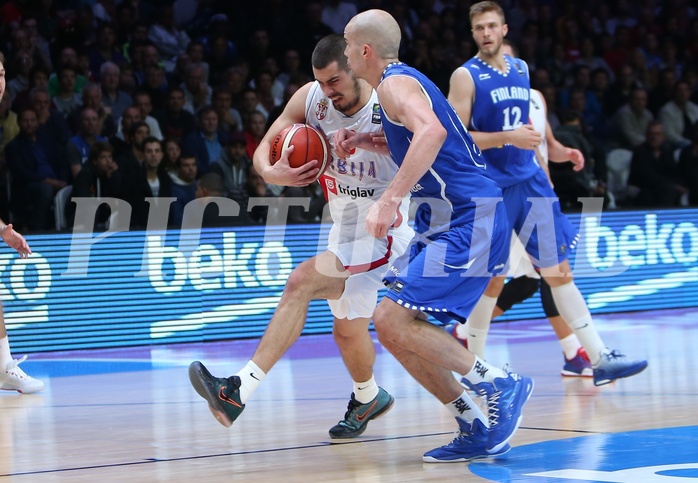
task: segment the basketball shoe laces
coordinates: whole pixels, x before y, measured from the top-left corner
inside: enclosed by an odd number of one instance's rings
[[[499,402],[502,391],[498,390],[487,396],[486,400],[487,404],[488,412],[488,420],[491,428],[497,425],[500,413]]]
[[[13,375],[20,379],[25,380],[29,380],[29,376],[19,367],[19,364],[23,362],[27,359],[26,354],[19,359],[14,359],[7,365],[5,369],[5,373],[9,375]]]
[[[352,393],[352,397],[351,397],[347,407],[347,411],[345,414],[344,419],[348,421],[350,418],[353,412],[363,404],[359,402],[359,401],[355,399],[354,395]]]

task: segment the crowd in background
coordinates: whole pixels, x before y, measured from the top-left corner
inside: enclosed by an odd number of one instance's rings
[[[3,196],[0,216],[29,231],[56,229],[53,214],[56,193],[71,186],[66,211],[69,227],[76,208],[70,197],[113,197],[128,201],[132,208],[130,226],[144,229],[151,207],[145,197],[176,197],[170,210],[169,227],[181,226],[184,206],[196,197],[227,196],[241,204],[242,217],[219,218],[209,210],[204,218],[212,223],[264,223],[264,208],[246,212],[248,197],[310,196],[314,210],[292,212],[292,222],[319,221],[321,193],[317,185],[291,190],[265,184],[250,162],[256,146],[293,92],[313,78],[309,58],[317,41],[329,33],[342,33],[346,23],[356,12],[373,7],[388,10],[399,22],[403,31],[400,58],[424,72],[447,94],[451,72],[477,52],[469,30],[469,0],[386,0],[303,2],[276,0],[234,2],[207,0],[9,0],[0,5],[0,49],[4,54],[7,86],[0,108],[0,148]],[[698,205],[698,19],[696,8],[687,0],[502,0],[511,39],[530,68],[532,87],[541,91],[547,103],[549,121],[557,139],[584,152],[586,169],[575,173],[570,163],[551,164],[552,181],[565,209],[576,209],[578,196],[602,196],[609,207],[673,207]],[[98,223],[107,220],[109,209],[98,213]]]

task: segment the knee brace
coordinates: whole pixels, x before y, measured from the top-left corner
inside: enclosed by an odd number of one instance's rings
[[[501,310],[505,312],[515,305],[531,297],[538,291],[539,285],[539,279],[533,278],[526,276],[522,276],[510,280],[505,284],[497,301],[497,305]]]
[[[551,291],[550,287],[544,279],[540,279],[540,289],[542,305],[545,313],[546,317],[554,317],[559,316],[559,312],[554,301]]]

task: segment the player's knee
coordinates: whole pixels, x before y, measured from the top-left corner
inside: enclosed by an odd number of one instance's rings
[[[395,319],[391,314],[388,304],[381,302],[376,308],[373,315],[373,322],[375,330],[381,341],[393,339],[396,334]]]
[[[504,285],[504,277],[492,277],[489,282],[487,287],[485,290],[484,295],[495,298],[498,297],[502,290]]]
[[[504,286],[497,300],[497,306],[505,312],[515,305],[524,301],[532,296],[538,291],[539,285],[539,280],[525,276],[512,279],[507,283]]]

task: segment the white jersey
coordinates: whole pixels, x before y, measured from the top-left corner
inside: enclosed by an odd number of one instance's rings
[[[396,216],[396,222],[387,237],[377,240],[364,229],[366,216],[370,207],[383,193],[397,172],[398,167],[390,156],[359,149],[346,160],[338,158],[333,145],[334,135],[341,127],[363,133],[381,130],[380,104],[374,90],[368,103],[352,116],[347,116],[334,109],[331,100],[325,96],[318,82],[314,82],[306,100],[306,123],[323,131],[332,145],[332,158],[326,171],[319,180],[327,200],[333,224],[328,237],[328,251],[334,253],[351,275],[346,281],[342,296],[336,300],[327,300],[333,315],[340,319],[370,318],[376,305],[378,289],[383,288],[382,279],[389,266],[406,250],[414,233],[408,223],[409,196],[404,199]]]
[[[546,111],[544,101],[539,91],[531,89],[530,96],[530,100],[529,119],[535,131],[541,134],[542,138],[541,144],[539,145],[538,149],[544,162],[548,164],[548,147],[546,137],[547,114]]]
[[[368,209],[383,193],[397,172],[398,167],[390,156],[359,149],[346,160],[337,157],[332,146],[332,158],[326,171],[319,180],[330,208],[330,214],[334,223],[333,230],[339,229],[339,243],[347,242],[364,235],[371,236],[362,230]],[[334,109],[331,101],[323,92],[317,81],[311,88],[306,101],[306,122],[324,132],[332,145],[335,132],[342,128],[359,132],[371,132],[381,130],[380,104],[374,89],[367,104],[352,116],[347,116]],[[400,213],[405,224],[407,223],[409,201],[407,197],[401,205]]]
[[[531,89],[530,96],[529,120],[535,131],[541,134],[542,140],[538,148],[544,162],[548,164],[548,148],[546,136],[547,115],[544,102],[539,91]],[[515,278],[523,276],[527,276],[531,278],[540,278],[540,276],[536,271],[524,247],[514,231],[511,241],[508,276]]]

